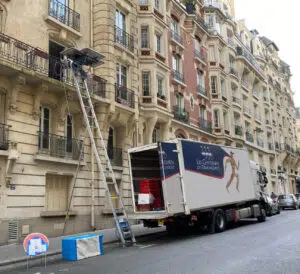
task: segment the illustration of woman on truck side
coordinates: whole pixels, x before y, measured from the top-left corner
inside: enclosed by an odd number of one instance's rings
[[[234,154],[231,150],[230,155],[230,157],[229,155],[225,162],[225,173],[226,171],[227,166],[228,162],[230,164],[232,169],[230,178],[226,186],[227,191],[229,192],[229,187],[232,183],[235,177],[236,179],[236,190],[239,191],[239,176],[238,172],[239,168],[239,162],[236,163],[235,159],[233,158]]]

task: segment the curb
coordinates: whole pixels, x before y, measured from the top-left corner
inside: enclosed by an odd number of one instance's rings
[[[23,256],[23,257],[11,259],[9,260],[0,261],[0,274],[3,270],[2,269],[7,266],[10,266],[10,268],[14,268],[13,265],[21,263],[27,262],[28,258],[28,256]],[[56,256],[61,255],[62,252],[61,249],[57,249],[57,250],[47,253],[47,259]],[[150,233],[142,235],[137,236],[136,238],[141,238],[149,236],[158,235],[163,232],[152,232],[154,233]],[[43,256],[37,256],[39,257],[35,257],[29,258],[29,261],[31,264],[41,260],[42,257],[43,259]],[[119,243],[119,240],[115,239],[116,240],[109,241],[105,243],[103,243],[103,246],[107,246],[109,244]],[[62,258],[61,257],[56,259],[58,260],[54,260],[57,261]]]

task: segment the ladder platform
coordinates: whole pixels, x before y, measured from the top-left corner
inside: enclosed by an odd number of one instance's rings
[[[90,66],[95,67],[100,65],[104,63],[102,60],[105,58],[104,56],[94,50],[89,48],[85,48],[80,50],[77,49],[72,47],[73,48],[68,48],[62,51],[60,55],[65,56],[71,59],[76,63],[78,63],[83,66]]]

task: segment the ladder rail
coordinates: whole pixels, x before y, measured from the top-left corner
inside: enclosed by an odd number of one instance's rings
[[[83,101],[80,89],[77,78],[73,69],[73,64],[72,60],[70,60],[71,70],[71,76],[72,74],[74,80],[77,93],[82,111],[83,113],[84,119],[87,129],[91,142],[94,153],[98,166],[100,170],[101,177],[104,182],[106,191],[109,196],[109,201],[110,205],[112,208],[113,215],[115,220],[117,229],[121,239],[123,246],[125,245],[125,240],[123,236],[116,212],[115,212],[111,197],[105,175],[105,171],[101,162],[100,156],[95,142],[93,134],[91,130],[90,124]],[[84,93],[88,94],[88,101],[90,101],[91,100],[87,89],[86,92]],[[94,114],[93,108],[93,106],[92,105],[91,109]],[[84,80],[84,81],[86,85],[86,80]]]

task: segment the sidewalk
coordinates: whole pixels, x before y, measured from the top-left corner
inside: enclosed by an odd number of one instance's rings
[[[8,245],[0,246],[0,267],[12,264],[15,264],[26,261],[28,257],[25,254],[22,242],[17,244],[12,244]],[[61,239],[67,237],[72,236],[70,235],[62,237],[49,238],[49,249],[47,255],[48,258],[56,255],[61,254]],[[103,239],[103,243],[106,244],[118,241],[115,233],[115,229],[104,229],[104,230],[75,234],[78,235],[83,235],[88,233],[93,234],[98,234],[100,233],[104,235]],[[135,237],[161,232],[165,230],[163,227],[157,228],[144,228],[142,224],[138,225],[133,225],[132,227]]]

